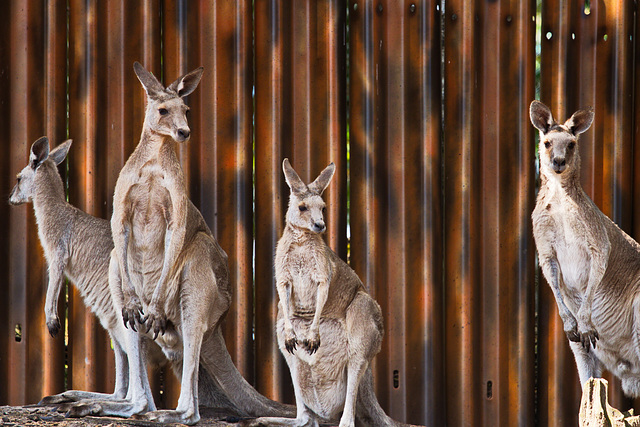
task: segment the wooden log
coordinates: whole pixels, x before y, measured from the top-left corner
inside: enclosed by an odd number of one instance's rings
[[[608,382],[601,378],[591,378],[586,384],[583,390],[579,416],[579,427],[640,427],[640,416],[634,416],[632,409],[626,412],[622,412],[619,410],[610,406],[607,399]]]

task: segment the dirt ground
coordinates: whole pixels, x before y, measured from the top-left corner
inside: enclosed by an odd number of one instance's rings
[[[183,426],[183,424],[167,424],[144,421],[131,418],[94,417],[72,418],[65,418],[64,413],[58,412],[56,406],[44,406],[28,405],[18,407],[4,406],[0,406],[0,426],[54,426],[71,427],[94,426],[122,427],[137,426],[143,427],[168,426]],[[217,427],[228,426],[238,426],[241,420],[237,418],[227,416],[219,411],[209,408],[200,408],[201,419],[197,426],[213,426]]]

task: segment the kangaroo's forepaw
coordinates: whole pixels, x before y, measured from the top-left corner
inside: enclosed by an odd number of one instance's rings
[[[569,341],[576,342],[581,342],[581,335],[578,331],[577,324],[572,328],[568,329],[565,328],[565,333]]]
[[[132,330],[137,332],[137,324],[144,324],[143,314],[144,314],[141,307],[123,307],[122,312],[122,316],[125,327],[126,328],[130,327]]]
[[[61,328],[61,325],[58,317],[57,316],[47,320],[46,324],[49,332],[52,337],[56,337]]]
[[[579,312],[577,317],[578,321],[577,330],[580,337],[580,341],[582,345],[588,352],[592,345],[595,350],[597,340],[599,339],[599,335],[594,326],[591,320],[591,316],[583,313],[582,308]]]
[[[566,316],[561,316],[563,323],[564,331],[569,341],[576,342],[581,342],[581,337],[578,331],[578,323],[574,316],[570,314],[564,315]]]
[[[318,349],[320,345],[320,339],[319,337],[315,339],[306,339],[302,342],[303,348],[305,348],[310,355],[315,353]]]
[[[284,342],[286,350],[291,354],[295,351],[297,346],[298,342],[296,335],[292,328],[287,328],[285,325],[284,336]]]
[[[122,311],[122,315],[125,328],[131,327],[132,330],[137,332],[137,327],[136,322],[139,324],[144,324],[144,320],[143,318],[144,314],[141,301],[133,290],[123,287],[124,301]]]
[[[302,341],[302,345],[305,350],[311,355],[317,351],[321,343],[320,338],[319,330],[311,328],[306,335]]]
[[[285,347],[288,352],[292,354],[296,350],[297,342],[296,338],[294,336],[293,338],[289,338],[285,340]]]
[[[160,333],[163,335],[165,334],[167,327],[167,321],[166,316],[158,314],[153,313],[149,313],[145,319],[146,329],[147,334],[151,330],[153,330],[154,335],[153,339],[156,339]]]
[[[588,353],[589,350],[592,345],[595,350],[596,346],[596,343],[599,338],[599,336],[598,332],[594,329],[580,334],[580,341]]]

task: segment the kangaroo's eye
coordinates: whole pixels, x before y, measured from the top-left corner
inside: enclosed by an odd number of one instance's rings
[[[308,210],[308,208],[304,205],[299,205],[299,210],[302,212],[304,212]]]
[[[544,144],[545,148],[548,149],[551,147],[551,143],[547,141],[545,141]]]
[[[571,142],[568,144],[568,148],[571,150],[573,150],[575,146],[575,142]]]
[[[160,115],[164,116],[164,115],[168,114],[168,110],[164,108],[160,108],[158,111]]]

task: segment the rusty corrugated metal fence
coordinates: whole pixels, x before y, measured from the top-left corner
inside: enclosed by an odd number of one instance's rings
[[[536,193],[535,135],[527,111],[539,83],[539,97],[562,120],[580,106],[593,105],[597,114],[593,127],[582,137],[583,185],[599,206],[629,233],[640,238],[640,157],[639,150],[640,48],[636,41],[640,22],[634,1],[532,0],[461,1],[333,0],[104,1],[80,0],[56,1],[12,0],[0,18],[0,185],[6,198],[35,138],[47,134],[54,144],[73,137],[66,176],[70,202],[91,214],[109,219],[117,174],[138,141],[144,114],[144,93],[131,68],[138,59],[167,84],[181,74],[203,64],[206,70],[199,88],[190,96],[192,137],[179,151],[190,195],[228,255],[235,298],[224,325],[226,344],[241,373],[267,397],[293,402],[290,374],[275,344],[274,323],[277,299],[273,277],[274,248],[282,230],[288,194],[281,170],[281,160],[287,156],[305,181],[312,178],[332,160],[338,168],[328,192],[328,243],[353,266],[383,309],[386,331],[382,350],[373,363],[377,396],[388,414],[399,420],[432,426],[576,425],[580,395],[577,373],[549,287],[537,272],[530,220]],[[47,273],[31,208],[0,205],[0,223],[5,224],[0,243],[0,325],[0,404],[25,404],[68,388],[112,391],[114,366],[108,337],[71,287],[68,298],[68,349],[63,336],[49,338],[43,318]],[[175,406],[179,385],[171,372],[152,372],[152,383],[160,406]],[[635,403],[623,397],[618,382],[612,379],[612,403],[624,410]],[[540,34],[540,73],[536,75],[536,34]]]

